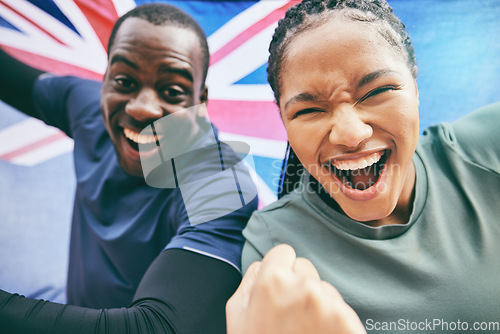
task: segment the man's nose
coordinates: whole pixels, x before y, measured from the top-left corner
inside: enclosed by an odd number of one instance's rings
[[[331,128],[329,136],[329,141],[333,144],[354,148],[373,135],[373,130],[372,126],[365,122],[365,121],[359,113],[354,107],[347,105],[345,106],[340,106],[333,111]]]
[[[160,100],[156,91],[152,89],[142,89],[135,97],[128,102],[125,108],[126,113],[132,117],[139,122],[149,123],[158,119],[164,116],[161,100]]]

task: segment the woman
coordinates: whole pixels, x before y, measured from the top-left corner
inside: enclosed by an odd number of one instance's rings
[[[413,47],[403,25],[385,1],[352,0],[326,1],[305,0],[288,11],[276,30],[270,46],[268,76],[288,135],[289,149],[282,173],[281,193],[287,195],[253,216],[244,232],[247,241],[243,253],[243,267],[260,260],[275,244],[290,244],[298,256],[308,258],[317,269],[320,277],[334,286],[358,315],[367,330],[438,332],[468,330],[498,331],[500,308],[500,261],[496,258],[500,252],[500,225],[498,221],[500,197],[500,135],[496,128],[500,121],[500,104],[486,107],[452,124],[443,124],[431,127],[419,138],[417,70]]]

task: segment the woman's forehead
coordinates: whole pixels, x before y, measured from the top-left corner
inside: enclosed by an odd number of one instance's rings
[[[328,95],[333,91],[341,88],[345,90],[356,90],[364,78],[376,73],[384,73],[383,77],[391,77],[398,80],[408,80],[412,78],[405,59],[384,38],[378,31],[363,23],[344,20],[326,24],[306,32],[290,43],[282,67],[280,90],[280,105],[288,100],[290,96],[306,91],[321,95]]]
[[[284,62],[282,66],[283,74],[288,71],[301,72],[310,68],[317,68],[321,71],[321,66],[340,67],[350,65],[356,68],[380,63],[405,62],[404,56],[381,35],[377,29],[370,24],[344,20],[336,20],[304,32],[299,35],[289,44],[284,56]]]

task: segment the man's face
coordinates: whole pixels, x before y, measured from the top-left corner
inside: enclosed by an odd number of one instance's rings
[[[204,72],[202,52],[198,36],[190,29],[171,26],[157,26],[138,18],[128,18],[123,22],[116,35],[115,40],[109,52],[109,61],[101,92],[101,106],[103,119],[112,141],[120,164],[126,173],[135,176],[142,177],[143,173],[141,167],[138,143],[155,143],[155,137],[146,135],[140,135],[141,130],[158,119],[188,107],[206,102],[207,91],[202,81]]]

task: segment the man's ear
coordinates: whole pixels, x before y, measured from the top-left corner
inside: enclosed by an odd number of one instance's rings
[[[205,84],[201,90],[200,98],[200,102],[203,103],[208,104],[208,89],[206,85]]]

